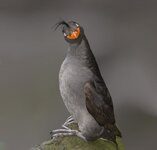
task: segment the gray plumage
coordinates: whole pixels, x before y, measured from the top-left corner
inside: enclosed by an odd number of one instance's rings
[[[60,92],[64,102],[69,112],[77,123],[78,123],[79,129],[83,136],[88,140],[94,140],[98,138],[102,137],[106,138],[115,142],[115,136],[121,136],[120,131],[116,128],[115,122],[113,106],[111,97],[102,77],[95,59],[87,40],[84,34],[82,26],[81,28],[80,26],[81,32],[78,39],[70,40],[66,37],[65,38],[69,45],[66,57],[61,66],[59,74],[59,82]],[[68,25],[69,25],[68,30],[73,26],[75,27],[75,22],[69,22]],[[64,26],[63,31],[65,34],[67,31],[67,27]]]

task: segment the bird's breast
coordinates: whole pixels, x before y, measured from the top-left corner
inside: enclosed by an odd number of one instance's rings
[[[88,111],[86,107],[84,91],[84,86],[86,82],[93,79],[93,74],[88,67],[87,67],[77,60],[66,60],[66,58],[61,67],[59,75],[59,80],[60,92],[63,100],[68,110],[78,124],[80,130],[85,137],[87,137],[91,138],[96,137],[101,133],[102,129],[96,121],[91,115]]]
[[[92,79],[92,72],[78,60],[66,60],[66,58],[61,67],[59,75],[59,82],[60,92],[64,102],[66,106],[70,113],[76,115],[77,112],[82,110],[86,110],[85,102],[84,89],[84,84],[88,81]]]
[[[82,64],[80,60],[75,59],[73,60],[74,59],[66,60],[66,58],[62,65],[60,70],[59,79],[61,85],[64,84],[66,84],[67,88],[71,88],[78,91],[78,88],[82,88],[80,87],[84,86],[85,82],[89,81],[92,77],[93,75],[89,68],[88,68],[84,65]]]

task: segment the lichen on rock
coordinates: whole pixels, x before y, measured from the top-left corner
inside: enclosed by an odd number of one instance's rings
[[[82,139],[76,136],[63,136],[65,137],[60,136],[58,138],[52,139],[48,141],[43,142],[42,144],[31,149],[32,150],[117,150],[116,144],[112,142],[104,139],[99,139],[95,141],[88,141],[90,142],[85,141]],[[118,137],[116,139],[118,146],[118,150],[124,150],[124,146],[122,140],[122,138]],[[71,129],[75,129],[78,127],[74,124],[73,124],[69,126]]]

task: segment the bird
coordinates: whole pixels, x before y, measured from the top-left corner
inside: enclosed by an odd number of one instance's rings
[[[74,21],[69,21],[67,22],[63,20],[56,24],[56,30],[60,25],[62,28],[62,32],[65,40],[68,44],[68,49],[64,60],[61,66],[59,73],[59,87],[62,99],[71,116],[67,118],[66,122],[62,125],[63,129],[57,129],[52,131],[52,139],[60,135],[66,136],[67,135],[75,135],[87,141],[92,141],[97,139],[102,138],[106,139],[116,144],[116,136],[122,137],[120,130],[117,127],[115,119],[113,103],[108,89],[104,81],[95,58],[85,34],[82,26]],[[69,129],[68,125],[74,122],[77,123],[79,130]]]

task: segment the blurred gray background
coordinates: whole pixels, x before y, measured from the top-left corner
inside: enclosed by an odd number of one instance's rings
[[[74,20],[83,26],[91,47],[99,65],[104,78],[112,96],[115,109],[117,123],[122,132],[125,145],[127,150],[149,150],[156,149],[157,119],[157,24],[157,1],[153,0],[132,0],[128,1],[124,0],[117,1],[113,0],[68,0],[64,1],[58,0],[0,0],[0,150],[27,150],[31,147],[37,145],[50,138],[49,133],[51,129],[59,128],[69,115],[63,103],[59,92],[58,83],[58,74],[60,66],[66,54],[67,45],[60,30],[54,31],[50,28],[62,18],[66,20]]]

